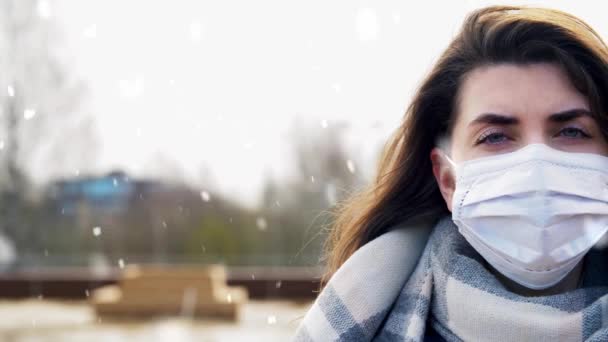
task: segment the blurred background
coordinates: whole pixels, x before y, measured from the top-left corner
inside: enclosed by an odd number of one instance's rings
[[[597,2],[395,1],[159,1],[0,0],[0,297],[51,300],[55,298],[85,299],[94,287],[115,282],[122,269],[131,265],[225,265],[229,283],[246,287],[251,299],[272,303],[260,310],[246,309],[250,329],[265,331],[265,338],[281,340],[292,334],[315,294],[323,267],[322,248],[332,221],[331,207],[372,180],[380,150],[398,124],[414,91],[471,10],[490,4],[527,4],[559,8],[583,18],[605,38],[608,24]],[[25,319],[0,327],[0,336],[21,340],[36,331],[28,313]],[[163,327],[148,337],[187,331]],[[13,301],[0,305],[0,311],[16,312]],[[299,301],[299,305],[286,307],[284,301]],[[45,308],[33,307],[33,312],[47,312]],[[235,324],[223,328],[240,332]]]

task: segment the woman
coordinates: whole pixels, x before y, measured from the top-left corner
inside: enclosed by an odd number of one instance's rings
[[[605,253],[597,244],[608,228],[608,47],[596,32],[581,20],[560,11],[520,7],[490,7],[473,12],[420,87],[408,109],[403,122],[383,154],[377,176],[371,187],[342,205],[329,241],[327,283],[297,330],[296,340],[428,340],[471,341],[608,340],[608,270]]]

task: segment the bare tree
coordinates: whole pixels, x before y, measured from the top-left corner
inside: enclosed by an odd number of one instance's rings
[[[326,227],[330,226],[332,220],[331,209],[335,204],[364,185],[365,179],[356,169],[356,163],[360,156],[350,153],[344,141],[344,136],[347,130],[347,124],[343,122],[336,122],[323,128],[316,123],[301,119],[294,122],[290,135],[293,151],[292,157],[295,168],[293,178],[284,183],[278,182],[271,177],[267,177],[262,196],[263,211],[271,226],[275,226],[270,238],[275,239],[270,248],[289,256],[289,264],[306,264],[315,265],[319,262],[314,257],[320,255]]]
[[[0,228],[17,240],[28,239],[34,227],[19,228],[24,225],[23,208],[25,196],[31,189],[31,175],[33,170],[29,169],[34,161],[47,157],[53,157],[53,162],[62,161],[57,155],[57,144],[69,142],[63,145],[66,149],[61,153],[68,155],[75,150],[90,148],[92,141],[82,128],[92,128],[86,121],[78,118],[81,114],[77,109],[85,89],[82,83],[74,80],[61,63],[57,53],[54,28],[52,22],[44,11],[40,11],[40,2],[32,0],[4,0],[0,4],[0,108],[2,112],[0,116],[0,212],[3,218],[0,222]],[[49,171],[58,167],[51,163],[46,165]]]

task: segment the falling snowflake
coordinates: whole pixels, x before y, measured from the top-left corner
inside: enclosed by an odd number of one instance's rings
[[[3,150],[5,146],[5,144],[3,140],[0,140],[0,150]]]
[[[202,27],[201,23],[197,21],[194,21],[190,23],[190,27],[189,28],[191,40],[196,43],[200,41],[202,36]]]
[[[280,280],[275,283],[275,288],[281,288],[282,284],[282,281]]]
[[[33,118],[36,114],[36,111],[33,109],[25,109],[23,113],[23,115],[24,119],[29,120]]]
[[[323,119],[322,121],[321,119],[321,126],[322,128],[326,128],[328,127],[328,123],[327,120]]]
[[[379,29],[376,11],[370,8],[362,8],[358,10],[356,17],[356,27],[359,39],[362,41],[371,41],[376,39],[378,34]]]
[[[401,16],[400,13],[396,12],[392,14],[394,23],[397,24],[399,24],[401,20]]]
[[[353,161],[349,159],[346,164],[349,171],[349,173],[350,171],[353,175],[356,171],[355,165]]]
[[[125,265],[125,263],[123,259],[122,258],[118,260],[118,265],[120,269],[124,269]]]
[[[232,298],[231,294],[227,294],[227,298],[226,299],[228,303],[232,303]]]
[[[83,30],[82,35],[83,37],[88,39],[92,39],[96,38],[97,34],[97,25],[93,24],[92,24]]]
[[[340,93],[342,91],[342,87],[341,84],[337,83],[334,83],[332,86],[332,87],[336,93]]]
[[[101,227],[97,226],[92,229],[94,237],[95,235],[96,237],[101,235]]]
[[[311,183],[314,183],[315,181],[315,180],[314,176],[311,176]]]
[[[144,81],[142,77],[137,77],[131,80],[125,79],[119,80],[118,85],[119,91],[122,96],[126,98],[135,98],[141,96],[144,92]]]
[[[271,315],[267,317],[267,322],[269,325],[273,325],[277,323],[277,321],[276,316],[272,315]]]
[[[209,192],[205,191],[201,191],[200,194],[201,197],[204,202],[209,202],[211,199]]]
[[[118,180],[115,178],[113,178],[113,186],[116,187],[118,186]]]
[[[15,91],[13,87],[14,86],[9,85],[7,88],[7,93],[9,97],[14,97],[15,93]]]
[[[51,8],[49,3],[48,0],[39,0],[37,4],[37,11],[39,16],[44,19],[47,19],[51,17]]]
[[[327,183],[325,190],[325,195],[328,203],[331,207],[337,203],[337,194],[336,187],[333,183],[329,183],[328,185]]]
[[[262,217],[258,217],[256,221],[257,226],[260,231],[266,231],[268,226],[267,223],[266,219]]]
[[[163,228],[167,228],[168,225],[167,225],[166,221],[162,221],[162,224]]]

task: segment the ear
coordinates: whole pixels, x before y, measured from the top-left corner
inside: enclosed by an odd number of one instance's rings
[[[449,210],[452,211],[452,200],[455,189],[455,178],[452,167],[445,157],[444,153],[438,148],[433,148],[430,155],[432,166],[432,170],[443,198]]]

